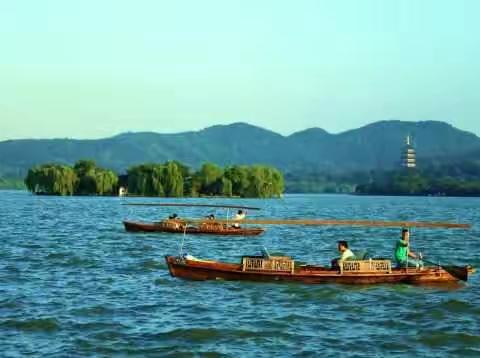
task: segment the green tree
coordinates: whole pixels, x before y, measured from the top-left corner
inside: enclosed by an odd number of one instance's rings
[[[224,170],[220,167],[212,163],[206,163],[196,172],[192,173],[188,167],[176,161],[170,161],[163,164],[152,163],[133,166],[128,169],[127,174],[128,191],[132,194],[148,196],[157,196],[180,197],[186,194],[190,196],[211,195],[254,197],[268,198],[281,196],[284,189],[284,178],[280,171],[272,167],[259,165],[250,166],[236,166],[228,167]],[[72,167],[55,164],[47,164],[30,169],[25,179],[25,184],[30,191],[62,195],[98,195],[115,194],[119,183],[119,177],[112,171],[98,167],[93,160],[80,160]]]
[[[115,194],[118,186],[118,177],[113,171],[99,168],[95,171],[95,181],[96,185],[95,186],[96,189],[95,193],[99,195],[104,195],[106,194],[111,195]]]
[[[418,172],[414,171],[409,171],[407,172],[394,175],[393,180],[393,189],[395,193],[400,194],[421,194],[427,189],[428,185],[426,179],[421,176]]]
[[[202,186],[202,183],[200,177],[198,173],[193,173],[192,175],[185,180],[185,185],[184,189],[185,195],[192,197],[198,197],[200,194]]]
[[[47,164],[35,167],[29,170],[25,179],[25,183],[28,189],[29,190],[34,193],[43,193],[53,195],[73,195],[77,181],[77,177],[73,169],[69,166],[57,164]]]
[[[187,165],[180,162],[176,160],[172,160],[172,161],[166,163],[172,163],[176,164],[176,165],[180,171],[181,174],[184,179],[190,177],[192,173],[191,172],[191,168]]]
[[[242,197],[246,196],[248,190],[249,184],[249,168],[246,166],[239,166],[235,166],[227,167],[224,172],[224,176],[231,181],[232,185],[232,194],[238,196],[242,196]]]
[[[284,188],[284,182],[282,174],[277,170],[271,167],[258,165],[250,167],[248,179],[249,181],[249,185],[244,196],[251,197],[258,197],[262,198],[279,197],[282,195]]]
[[[166,162],[164,170],[164,182],[163,186],[164,188],[165,196],[170,197],[179,197],[183,196],[184,188],[184,182],[182,174],[182,170],[176,162]]]
[[[81,176],[93,172],[97,167],[97,166],[94,160],[91,160],[84,159],[77,161],[74,166],[74,169],[77,175]]]
[[[284,178],[282,174],[278,169],[271,167],[268,168],[269,172],[269,176],[271,184],[270,190],[270,196],[273,197],[280,197],[282,196],[285,189],[285,183]]]
[[[75,163],[74,168],[76,174],[78,178],[75,194],[80,195],[112,195],[116,193],[118,182],[118,176],[112,171],[98,167],[93,160],[80,160]]]
[[[232,195],[232,184],[231,180],[225,177],[221,178],[220,194],[223,196],[231,197]]]
[[[75,192],[79,195],[86,195],[97,194],[96,172],[96,163],[92,160],[80,160],[75,163],[74,168],[76,174],[78,178],[78,181]]]
[[[199,179],[201,186],[201,194],[212,195],[218,194],[216,182],[217,183],[218,178],[219,180],[223,174],[223,170],[218,166],[212,163],[203,164],[198,173],[197,178]]]
[[[128,187],[129,193],[146,196],[164,196],[165,192],[162,184],[163,178],[164,166],[159,164],[144,164],[135,166],[128,169]]]

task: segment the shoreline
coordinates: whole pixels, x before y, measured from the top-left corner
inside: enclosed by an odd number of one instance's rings
[[[130,195],[123,196],[113,195],[69,195],[63,197],[104,197],[127,198],[151,198],[174,199],[239,199],[243,200],[250,199],[263,199],[267,200],[274,199],[281,199],[286,196],[302,195],[341,196],[376,197],[417,197],[440,198],[480,198],[480,195],[439,195],[417,194],[410,194],[406,195],[402,194],[395,194],[391,193],[387,194],[361,193],[331,193],[321,192],[317,193],[307,192],[303,193],[297,192],[286,192],[280,197],[263,198],[257,197],[244,197],[234,196],[230,197],[226,196],[200,196],[194,197],[188,196],[176,197],[154,196]],[[42,197],[47,196],[58,197],[62,197],[62,195],[45,194],[32,194],[27,189],[9,188],[0,188],[0,191],[12,191],[25,192],[33,195]]]

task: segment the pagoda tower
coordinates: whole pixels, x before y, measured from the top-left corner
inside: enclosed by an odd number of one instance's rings
[[[414,148],[412,144],[412,140],[410,135],[407,135],[406,139],[405,140],[405,144],[402,150],[401,157],[401,161],[402,167],[407,168],[416,168],[416,153]]]

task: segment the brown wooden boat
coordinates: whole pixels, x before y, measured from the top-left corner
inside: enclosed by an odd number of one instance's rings
[[[243,221],[229,219],[229,209],[254,210],[260,210],[260,208],[234,205],[202,204],[204,203],[126,203],[122,205],[139,206],[164,207],[186,207],[219,208],[227,210],[226,216],[226,220],[218,220],[212,215],[202,219],[181,219],[175,214],[168,219],[158,222],[153,222],[149,223],[141,222],[123,221],[126,230],[132,232],[160,232],[169,233],[217,235],[224,236],[256,236],[261,234],[266,230],[257,226],[243,226]]]
[[[392,268],[390,260],[379,260],[375,259],[346,261],[337,269],[313,265],[301,265],[297,266],[291,258],[282,256],[273,257],[255,256],[243,256],[241,263],[226,263],[214,261],[197,259],[190,256],[185,257],[165,256],[170,273],[174,277],[193,280],[236,280],[274,282],[296,282],[306,284],[336,283],[341,284],[376,284],[387,283],[392,284],[396,283],[417,284],[448,283],[456,282],[460,280],[466,281],[473,268],[453,266],[415,268]]]
[[[234,226],[215,222],[205,222],[195,226],[191,225],[187,225],[183,220],[166,220],[165,221],[150,223],[124,221],[123,223],[127,231],[132,232],[155,232],[197,234],[215,235],[236,236],[256,236],[261,234],[265,231],[263,228],[255,227],[232,227]]]

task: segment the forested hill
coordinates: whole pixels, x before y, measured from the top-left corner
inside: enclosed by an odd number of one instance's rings
[[[219,165],[260,163],[273,165],[288,173],[316,170],[332,173],[336,173],[374,169],[388,169],[397,165],[405,136],[410,133],[415,139],[415,144],[419,158],[431,158],[476,156],[480,154],[480,138],[473,134],[457,129],[446,123],[433,121],[419,122],[391,121],[381,121],[359,128],[336,134],[331,134],[319,128],[312,128],[286,136],[244,123],[210,127],[200,131],[174,134],[144,133],[125,133],[109,138],[94,140],[52,139],[41,139],[7,140],[0,143],[0,177],[24,177],[29,167],[40,163],[53,162],[71,164],[80,159],[85,158],[93,159],[100,165],[121,172],[135,164],[149,162],[161,162],[172,159],[182,161],[197,169],[204,162],[209,161]]]

